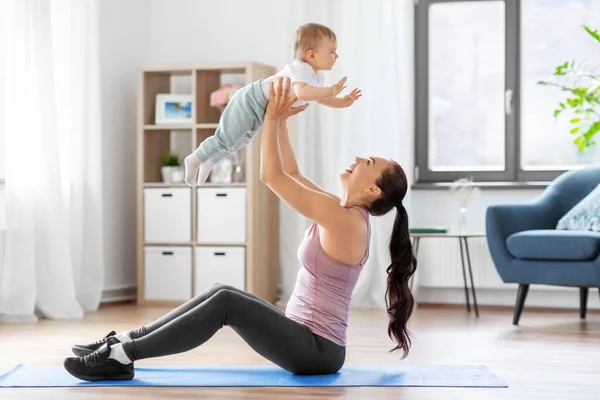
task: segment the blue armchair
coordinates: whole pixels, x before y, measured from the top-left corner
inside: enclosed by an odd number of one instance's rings
[[[486,227],[488,247],[497,270],[504,283],[519,283],[516,305],[514,309],[513,324],[518,325],[530,284],[538,284],[576,287],[580,287],[580,318],[585,318],[589,288],[600,288],[600,232],[555,230],[559,219],[600,184],[600,165],[564,173],[551,183],[539,197],[531,202],[517,205],[496,205],[488,207],[486,215]]]

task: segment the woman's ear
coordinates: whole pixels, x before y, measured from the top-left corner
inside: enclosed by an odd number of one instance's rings
[[[372,186],[364,190],[367,196],[369,199],[373,199],[381,195],[381,189],[377,186]]]

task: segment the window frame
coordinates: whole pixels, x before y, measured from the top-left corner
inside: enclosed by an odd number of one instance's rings
[[[520,144],[521,130],[520,122],[521,110],[520,106],[521,66],[521,0],[415,0],[415,99],[415,183],[428,183],[451,182],[470,175],[476,182],[540,182],[551,181],[565,171],[564,169],[532,170],[524,170],[521,165],[521,148]],[[481,2],[487,1],[504,1],[505,8],[505,97],[508,90],[512,91],[512,100],[507,107],[505,100],[505,170],[501,171],[432,171],[429,167],[429,31],[429,6],[438,3]],[[510,113],[506,112],[509,106]]]

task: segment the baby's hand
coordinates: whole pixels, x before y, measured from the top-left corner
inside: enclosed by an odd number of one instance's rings
[[[337,95],[338,94],[344,89],[347,87],[344,85],[347,79],[347,77],[343,77],[338,83],[331,86],[332,92],[332,97]]]
[[[342,98],[342,106],[344,107],[348,107],[350,106],[357,100],[362,96],[361,90],[357,89],[354,89],[351,93],[347,95]]]

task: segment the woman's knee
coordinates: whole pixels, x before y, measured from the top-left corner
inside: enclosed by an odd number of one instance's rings
[[[200,302],[206,301],[204,300],[211,298],[219,292],[219,291],[226,290],[228,290],[233,291],[238,290],[233,287],[229,285],[218,283],[214,283],[214,284],[201,293],[194,298],[199,299]]]
[[[222,285],[224,286],[219,288],[211,298],[217,303],[224,303],[230,306],[233,305],[236,300],[240,298],[240,294],[235,290],[231,290],[234,289],[226,285]]]
[[[233,287],[229,285],[220,283],[214,283],[211,289],[212,291],[216,293],[222,290],[227,290],[233,291],[237,290]]]

